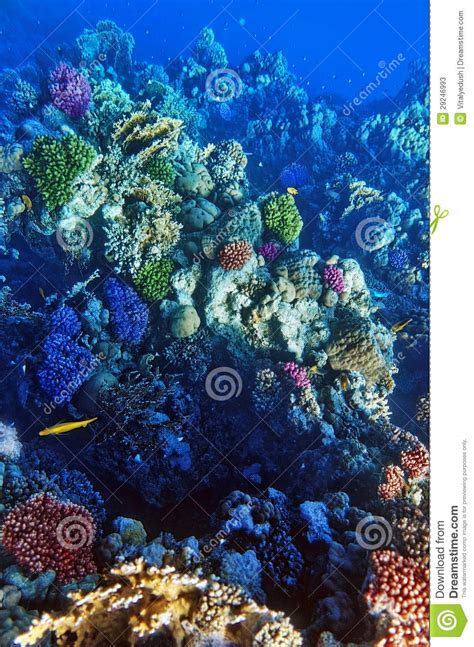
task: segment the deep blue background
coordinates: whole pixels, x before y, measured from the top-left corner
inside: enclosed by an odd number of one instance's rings
[[[311,95],[335,93],[351,98],[373,79],[379,70],[379,61],[389,62],[401,52],[408,60],[383,83],[378,95],[374,93],[373,98],[381,98],[381,92],[394,93],[406,77],[406,66],[409,60],[428,57],[429,0],[107,0],[4,0],[0,9],[0,66],[16,66],[31,58],[32,52],[57,47],[61,42],[72,41],[86,27],[91,27],[101,18],[113,19],[123,28],[133,33],[136,41],[135,57],[165,64],[174,58],[187,52],[203,26],[211,26],[230,57],[230,65],[235,66],[255,50],[270,51],[283,50],[292,68]]]

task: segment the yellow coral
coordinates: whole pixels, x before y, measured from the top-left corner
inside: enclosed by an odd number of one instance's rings
[[[164,117],[160,117],[156,112],[150,110],[152,104],[148,101],[143,104],[142,109],[134,112],[116,123],[112,135],[114,141],[118,143],[126,154],[136,154],[142,164],[159,151],[175,149],[183,124],[181,120]]]
[[[126,563],[104,576],[96,589],[90,592],[78,591],[70,595],[72,605],[64,612],[46,613],[32,624],[29,630],[16,639],[19,645],[37,645],[46,635],[51,634],[59,645],[90,647],[98,647],[112,644],[116,647],[139,644],[152,636],[159,645],[167,641],[180,647],[211,637],[221,637],[243,647],[249,647],[254,644],[267,647],[280,644],[295,647],[302,645],[301,635],[295,630],[284,615],[257,604],[246,596],[238,587],[222,583],[216,578],[202,579],[198,575],[178,573],[171,567],[163,569],[147,568],[142,559],[132,563]]]
[[[381,202],[384,200],[381,192],[371,187],[367,186],[363,180],[350,183],[349,188],[350,192],[349,203],[342,213],[342,217],[346,217],[353,212],[361,209],[373,203]]]

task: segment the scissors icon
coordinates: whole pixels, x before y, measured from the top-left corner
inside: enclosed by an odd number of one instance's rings
[[[433,235],[437,228],[439,221],[440,220],[445,218],[449,215],[449,211],[445,210],[441,211],[441,206],[439,205],[435,205],[434,210],[434,214],[435,218],[430,222],[431,235]]]

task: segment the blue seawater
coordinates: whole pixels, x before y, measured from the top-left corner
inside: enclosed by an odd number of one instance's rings
[[[212,614],[179,618],[180,639],[195,640],[194,624],[204,642],[230,621],[204,594],[212,579],[241,589],[239,594],[286,615],[269,626],[253,622],[253,645],[326,643],[372,644],[393,628],[404,642],[414,619],[389,615],[399,602],[378,589],[379,566],[411,569],[419,586],[427,583],[429,400],[429,134],[428,1],[386,0],[110,0],[104,1],[4,0],[0,10],[0,519],[7,531],[0,570],[0,596],[14,600],[0,620],[0,646],[28,630],[35,610],[68,615],[67,591],[102,593],[113,567],[122,568],[121,584],[131,584],[129,562],[143,556],[147,565],[175,567],[178,579],[192,573],[203,580],[193,594],[202,609],[212,606]],[[88,575],[64,586],[54,571],[41,572],[45,551],[52,550],[47,519],[19,537],[15,520],[40,492],[76,505],[69,541],[82,542],[78,554],[57,550],[57,560],[84,558]],[[88,604],[83,617],[91,644],[114,643],[117,638],[98,622]],[[167,628],[145,627],[146,644],[175,644],[171,622]],[[419,639],[428,639],[427,610],[416,596]],[[368,543],[373,525],[391,533],[372,550]],[[231,633],[233,644],[250,644],[233,625]],[[145,617],[137,594],[130,615]],[[388,621],[382,629],[376,618],[386,609]],[[67,644],[81,644],[70,630]],[[134,642],[127,627],[121,641]]]

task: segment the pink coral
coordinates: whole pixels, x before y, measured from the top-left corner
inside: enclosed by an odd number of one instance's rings
[[[297,388],[305,388],[310,387],[311,383],[308,375],[305,368],[298,366],[295,362],[291,361],[284,364],[284,370],[290,377],[294,383]]]
[[[257,253],[263,257],[267,261],[273,262],[278,256],[281,252],[281,246],[271,241],[266,243],[265,243],[257,249]]]
[[[70,117],[77,118],[83,117],[89,107],[91,98],[91,87],[86,77],[72,67],[64,63],[60,63],[51,74],[50,79],[49,90],[54,105]]]
[[[342,293],[344,291],[345,287],[343,271],[339,268],[334,265],[329,265],[324,268],[323,273],[323,278],[326,284],[331,288],[338,294]]]
[[[41,493],[30,498],[26,503],[18,505],[9,512],[4,521],[2,542],[7,551],[12,555],[19,565],[26,568],[32,573],[40,573],[49,570],[55,570],[59,582],[69,582],[97,571],[91,550],[96,531],[94,519],[87,509],[79,505],[62,502],[47,493]]]
[[[219,252],[219,261],[222,268],[226,270],[232,270],[241,269],[250,259],[252,255],[253,249],[250,243],[244,239],[227,243]]]
[[[423,561],[401,556],[393,550],[377,550],[370,555],[370,575],[364,597],[371,613],[381,620],[376,643],[381,647],[395,647],[403,645],[429,645],[429,571],[427,566]],[[389,620],[388,624],[382,620],[388,616]]]
[[[378,490],[379,497],[384,501],[388,501],[401,496],[405,484],[404,475],[402,469],[395,465],[390,465],[385,468],[385,482],[379,485]]]
[[[414,449],[401,452],[401,460],[400,460],[402,468],[407,472],[409,478],[416,478],[425,475],[429,469],[429,453],[427,448],[422,443],[418,443]]]

